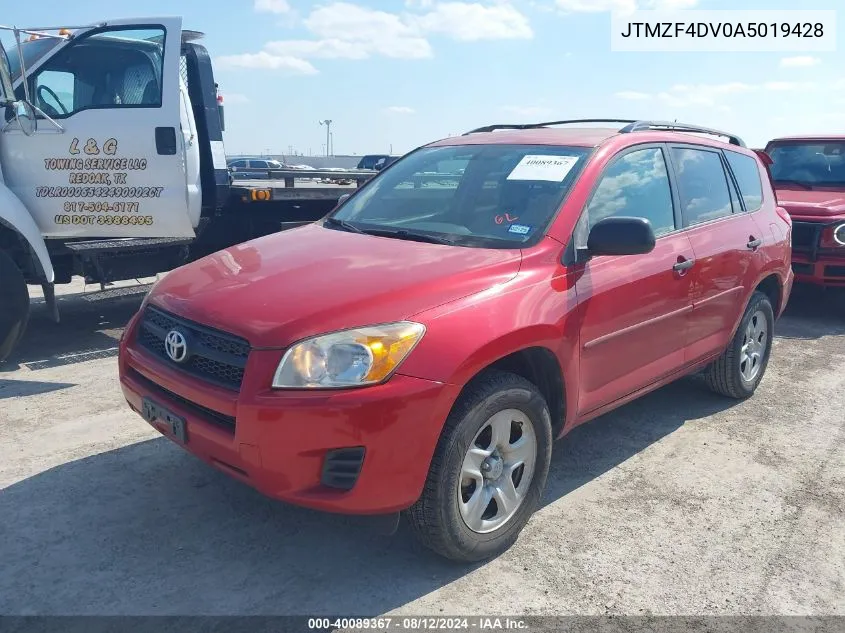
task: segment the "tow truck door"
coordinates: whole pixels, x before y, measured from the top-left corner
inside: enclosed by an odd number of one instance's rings
[[[181,112],[180,83],[181,17],[114,20],[79,32],[27,70],[30,101],[50,118],[39,115],[35,134],[26,137],[13,120],[5,124],[1,155],[7,183],[29,210],[45,237],[193,237],[194,233],[188,207],[184,138],[181,128]],[[21,81],[15,90],[19,99],[24,95]]]

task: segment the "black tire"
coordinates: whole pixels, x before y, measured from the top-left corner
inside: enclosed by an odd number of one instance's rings
[[[448,417],[435,451],[421,498],[405,512],[415,536],[427,547],[449,559],[465,562],[479,561],[501,554],[512,545],[539,505],[548,475],[552,446],[551,418],[547,404],[539,391],[532,383],[517,375],[499,371],[488,371],[467,386]],[[471,530],[461,516],[457,496],[461,467],[471,443],[494,413],[508,409],[519,409],[532,425],[536,442],[536,452],[533,476],[520,505],[509,520],[493,532],[479,533]]]
[[[727,348],[719,358],[706,368],[704,376],[709,388],[715,392],[728,397],[741,400],[750,397],[755,391],[764,376],[770,356],[773,339],[774,321],[774,312],[769,298],[763,292],[755,291],[751,298],[735,334]],[[765,321],[766,339],[756,373],[749,381],[744,377],[741,368],[742,350],[749,324],[755,317],[759,319],[761,314]]]
[[[24,335],[29,318],[30,304],[27,286],[22,273],[11,257],[4,252],[0,250],[0,362],[5,361]]]

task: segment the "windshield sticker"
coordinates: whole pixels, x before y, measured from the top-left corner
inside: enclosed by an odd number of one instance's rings
[[[526,235],[530,232],[532,227],[529,225],[516,224],[512,224],[508,229],[508,233],[513,233],[521,235]]]
[[[580,157],[570,156],[536,155],[525,155],[508,176],[506,180],[522,180],[562,182],[578,161]]]

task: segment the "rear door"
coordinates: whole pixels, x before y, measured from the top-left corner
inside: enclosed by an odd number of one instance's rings
[[[649,218],[657,238],[654,251],[643,255],[595,257],[587,261],[576,282],[576,290],[581,311],[581,367],[578,410],[582,416],[635,392],[675,372],[684,364],[690,314],[692,310],[692,278],[690,268],[694,255],[689,239],[682,230],[670,184],[664,145],[637,146],[615,157],[605,169],[579,223],[588,223],[587,227],[579,227],[577,233],[585,237],[590,227],[600,220],[615,215]]]
[[[99,27],[77,32],[71,39],[26,71],[30,98],[50,119],[39,116],[37,132],[26,138],[13,122],[6,126],[1,150],[7,183],[27,207],[46,237],[189,237],[194,235],[188,204],[184,139],[180,121],[180,82],[181,18],[153,18],[142,20],[116,20]],[[20,84],[16,89],[19,99],[24,93]]]
[[[693,311],[690,321],[690,343],[686,361],[691,362],[723,350],[732,336],[734,326],[745,307],[744,303],[760,272],[759,250],[771,236],[759,227],[744,209],[722,152],[715,148],[684,144],[673,144],[669,151],[677,185],[682,220],[694,252],[695,263],[692,269],[694,282]]]

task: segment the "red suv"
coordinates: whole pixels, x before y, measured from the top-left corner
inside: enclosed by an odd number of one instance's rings
[[[779,204],[789,212],[793,221],[793,269],[797,281],[829,287],[845,288],[845,135],[778,138],[769,142],[765,150],[772,160],[770,168]]]
[[[487,558],[509,548],[540,503],[549,469],[552,441],[581,424],[684,375],[703,370],[713,390],[735,399],[751,396],[765,373],[771,350],[773,326],[791,294],[790,220],[777,206],[764,163],[735,136],[726,143],[706,137],[720,132],[670,123],[621,121],[606,129],[560,126],[568,122],[488,127],[421,147],[389,166],[317,223],[240,244],[175,270],[158,282],[128,326],[119,351],[120,380],[128,404],[161,432],[213,466],[275,498],[303,506],[342,513],[406,515],[419,539],[444,556],[462,561]]]

